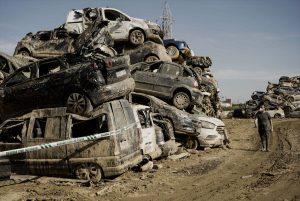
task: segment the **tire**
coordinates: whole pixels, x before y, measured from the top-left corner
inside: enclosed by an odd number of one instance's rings
[[[158,57],[154,55],[149,55],[151,56],[147,56],[144,61],[147,62],[152,62],[157,61],[160,59]]]
[[[76,167],[75,172],[75,176],[77,179],[91,181],[95,183],[100,182],[103,176],[103,175],[101,167],[98,165],[93,163],[90,163],[86,164],[82,164]]]
[[[292,103],[292,102],[296,101],[295,100],[293,96],[289,96],[288,98],[288,102]]]
[[[138,45],[142,45],[144,43],[145,39],[144,33],[140,30],[136,29],[138,30],[134,30],[130,33],[129,38],[130,43],[132,43],[132,44],[137,46]]]
[[[167,54],[172,58],[170,59],[177,59],[178,58],[180,53],[177,47],[176,47],[172,45],[171,45],[169,46],[168,46],[166,50],[167,50]]]
[[[93,106],[92,106],[91,102],[88,97],[87,97],[83,94],[78,92],[74,92],[69,95],[66,102],[67,111],[72,113],[81,115],[85,115],[89,112],[93,110]]]
[[[18,53],[18,55],[30,57],[31,55],[29,51],[25,50],[20,50]]]
[[[168,137],[171,139],[169,140],[173,140],[174,139],[175,141],[174,128],[173,124],[171,120],[167,118],[163,118],[163,122],[164,121],[166,122],[167,130],[169,131],[167,131],[168,133]]]
[[[202,75],[202,69],[199,67],[195,67],[193,68],[194,70],[197,74],[197,75],[201,77]]]
[[[184,92],[177,92],[173,97],[173,103],[175,107],[182,110],[183,109],[189,108],[188,107],[191,103],[191,102],[190,98],[188,94]]]
[[[4,73],[0,71],[0,84],[2,84],[5,78]]]
[[[277,113],[274,115],[274,118],[278,119],[281,118],[281,115]]]
[[[192,137],[188,137],[185,144],[185,148],[189,149],[193,149],[196,150],[198,148],[199,144],[199,143],[197,139]]]

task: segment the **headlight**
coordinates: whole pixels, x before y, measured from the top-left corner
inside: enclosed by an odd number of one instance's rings
[[[209,122],[204,121],[202,122],[201,123],[201,127],[203,128],[210,129],[214,129],[215,127],[215,125],[214,124]]]
[[[199,87],[197,86],[199,86],[197,81],[194,81],[193,86],[197,88]]]

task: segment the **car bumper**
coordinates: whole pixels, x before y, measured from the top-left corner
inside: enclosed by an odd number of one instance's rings
[[[225,137],[224,135],[219,133],[217,130],[217,128],[212,129],[200,128],[200,135],[198,135],[198,138],[200,145],[198,146],[203,147],[218,147],[223,145],[223,141],[224,141]]]
[[[113,84],[103,86],[95,88],[90,94],[90,98],[94,106],[97,106],[105,102],[109,101],[125,96],[134,90],[135,84],[134,79],[132,78],[128,78],[124,80]]]

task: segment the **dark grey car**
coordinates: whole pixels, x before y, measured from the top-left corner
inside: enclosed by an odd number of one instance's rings
[[[199,86],[197,80],[194,75],[189,68],[174,63],[168,62],[159,61],[157,62],[152,62],[148,63],[144,62],[136,64],[131,67],[131,72],[136,84],[135,91],[155,96],[169,101],[173,103],[173,105],[179,109],[184,109],[189,110],[193,108],[193,106],[202,100],[203,96],[202,92],[198,88]]]

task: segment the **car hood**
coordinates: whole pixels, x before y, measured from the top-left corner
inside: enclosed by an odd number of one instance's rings
[[[193,115],[195,120],[196,119],[199,121],[204,121],[215,124],[217,126],[225,126],[224,122],[217,118],[205,116],[203,114],[203,116],[201,115],[195,114]]]
[[[140,26],[141,27],[145,28],[149,28],[149,27],[145,20],[137,18],[131,17],[130,16],[131,22],[132,22]]]

